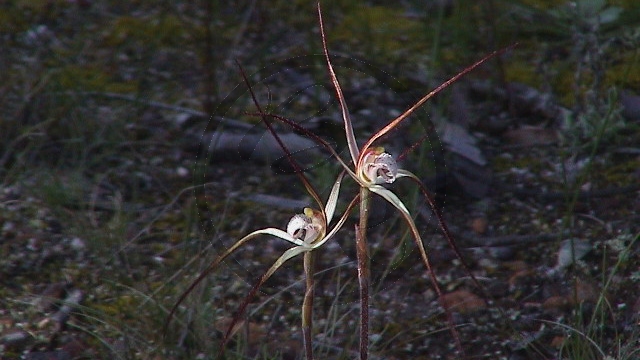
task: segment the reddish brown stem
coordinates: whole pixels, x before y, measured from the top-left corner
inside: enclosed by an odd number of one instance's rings
[[[305,352],[307,360],[313,360],[312,332],[313,318],[314,281],[313,277],[314,273],[315,252],[308,252],[304,254],[304,268],[306,284],[306,288],[302,310],[302,328]]]
[[[360,360],[366,360],[368,356],[368,349],[369,303],[369,289],[370,275],[368,249],[366,235],[368,224],[368,219],[370,203],[370,191],[364,187],[360,189],[360,218],[359,225],[356,225],[355,229],[358,275],[360,295]]]

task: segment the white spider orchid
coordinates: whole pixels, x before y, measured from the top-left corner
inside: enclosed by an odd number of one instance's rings
[[[437,294],[442,295],[433,271],[419,232],[411,214],[401,200],[390,190],[380,185],[391,183],[400,177],[408,177],[418,184],[438,220],[440,227],[451,246],[467,269],[466,264],[462,258],[434,201],[418,177],[407,170],[399,169],[395,159],[381,147],[373,147],[374,143],[397,126],[418,108],[437,93],[480,65],[490,58],[502,52],[494,52],[468,67],[424,96],[417,102],[399,116],[391,121],[367,140],[361,149],[358,148],[347,106],[338,80],[332,65],[328,50],[320,7],[318,3],[318,13],[324,54],[331,79],[339,102],[344,124],[347,143],[352,161],[356,168],[352,171],[344,161],[338,158],[343,167],[360,186],[360,222],[356,229],[356,246],[358,258],[358,275],[360,284],[361,312],[360,355],[361,359],[366,359],[368,355],[368,299],[369,269],[366,231],[369,211],[369,199],[370,193],[375,193],[383,198],[398,210],[411,230],[412,236],[430,276]],[[452,331],[458,345],[460,339],[452,326]],[[476,283],[475,277],[469,272]]]
[[[240,239],[212,262],[191,284],[183,293],[170,311],[165,324],[165,332],[170,321],[179,306],[193,289],[228,257],[246,243],[263,235],[269,235],[286,241],[294,245],[283,253],[259,279],[244,299],[228,327],[219,350],[224,353],[224,347],[249,303],[259,289],[284,263],[300,254],[304,254],[303,264],[306,280],[306,289],[303,302],[302,315],[302,329],[307,359],[313,359],[311,336],[312,318],[314,261],[312,251],[316,249],[334,237],[344,224],[356,202],[356,198],[352,200],[341,217],[330,230],[328,226],[333,220],[344,172],[339,175],[333,185],[325,206],[323,204],[318,193],[310,183],[289,151],[268,121],[258,102],[247,78],[241,68],[242,74],[257,108],[265,124],[285,153],[295,172],[320,210],[309,208],[304,208],[303,213],[294,215],[287,224],[286,231],[278,228],[267,228],[254,231]]]
[[[183,293],[170,311],[165,326],[165,330],[174,313],[190,292],[228,257],[246,243],[263,235],[269,235],[286,241],[294,245],[285,251],[260,278],[245,298],[233,320],[229,326],[221,346],[221,352],[227,341],[249,302],[258,290],[284,263],[300,254],[304,254],[304,266],[307,288],[304,298],[302,316],[302,327],[305,340],[305,348],[308,352],[307,358],[311,359],[311,337],[314,265],[311,252],[333,238],[345,223],[351,209],[356,203],[355,198],[330,230],[328,227],[334,216],[343,175],[340,175],[333,185],[325,207],[323,207],[317,192],[313,188],[301,172],[298,172],[309,193],[321,210],[305,208],[303,213],[294,215],[286,226],[286,231],[278,228],[267,228],[254,231],[240,239],[212,262],[191,284]]]
[[[368,355],[368,308],[369,270],[366,234],[369,211],[370,193],[375,193],[383,198],[398,210],[409,227],[423,262],[426,266],[437,293],[441,293],[420,235],[412,216],[403,203],[393,192],[381,185],[392,183],[399,177],[408,177],[417,183],[437,217],[441,229],[454,250],[462,260],[443,219],[432,198],[417,176],[406,170],[398,168],[396,160],[381,147],[373,147],[374,143],[393,129],[424,103],[443,89],[451,84],[489,59],[507,50],[508,48],[492,53],[459,73],[430,92],[399,116],[391,121],[367,140],[360,150],[357,145],[351,121],[341,88],[331,62],[327,47],[321,10],[318,3],[318,13],[324,53],[332,82],[334,86],[341,109],[350,156],[350,161],[344,161],[329,144],[318,136],[290,120],[274,114],[265,114],[260,107],[249,85],[251,95],[263,121],[285,152],[291,164],[299,169],[293,158],[269,123],[267,117],[275,118],[306,134],[326,148],[345,170],[338,177],[331,190],[326,206],[322,205],[320,198],[301,171],[296,172],[321,211],[305,207],[304,214],[295,215],[290,221],[286,231],[275,228],[268,228],[255,231],[242,238],[215,260],[186,290],[171,310],[167,322],[191,290],[226,258],[247,242],[262,235],[272,235],[295,245],[284,252],[262,276],[245,298],[225,335],[222,347],[228,338],[252,297],[267,279],[288,260],[303,253],[307,289],[303,301],[302,325],[305,347],[305,353],[308,360],[312,359],[311,338],[311,313],[313,298],[313,251],[335,236],[344,224],[352,208],[359,202],[360,210],[359,224],[355,228],[358,263],[358,277],[360,285],[360,359],[366,359]],[[339,220],[328,230],[334,214],[342,179],[345,172],[360,185],[360,192],[352,200]],[[458,345],[459,341],[456,331],[451,327]],[[355,168],[350,168],[349,162],[353,163]]]
[[[462,262],[466,266],[433,199],[418,177],[407,170],[399,169],[395,159],[381,147],[373,147],[374,143],[392,130],[428,100],[445,88],[489,59],[507,50],[508,48],[491,53],[448,80],[424,96],[416,103],[369,138],[361,149],[358,148],[347,106],[338,80],[332,65],[328,50],[320,6],[318,3],[318,13],[323,49],[330,76],[338,98],[343,119],[347,143],[352,163],[356,165],[353,169],[322,139],[289,120],[278,116],[273,116],[304,132],[324,146],[340,163],[346,173],[360,185],[360,193],[353,200],[359,199],[360,211],[360,221],[356,228],[356,247],[358,259],[358,273],[361,303],[360,310],[360,359],[366,359],[368,355],[368,303],[369,269],[366,231],[368,222],[370,193],[375,193],[383,198],[398,210],[411,230],[412,236],[430,276],[437,294],[442,295],[423,243],[412,216],[404,204],[393,192],[381,185],[392,183],[398,178],[407,177],[417,183],[437,218],[441,229],[451,246]],[[460,344],[457,333],[452,326],[452,331],[457,343]],[[469,272],[473,280],[478,284],[474,276]]]
[[[390,154],[386,153],[382,147],[369,149],[362,158],[362,163],[357,166],[358,173],[356,174],[366,183],[372,185],[377,184],[390,183],[394,182],[398,174],[398,167],[395,159]]]
[[[431,196],[417,176],[407,170],[399,169],[395,159],[381,147],[372,146],[375,142],[395,128],[428,100],[445,88],[489,59],[505,51],[511,47],[491,53],[432,90],[399,116],[391,121],[367,140],[362,148],[358,148],[347,106],[339,83],[331,62],[327,46],[321,9],[318,3],[318,14],[324,53],[331,80],[335,89],[341,110],[350,157],[350,161],[346,161],[323,139],[291,120],[274,114],[268,114],[268,116],[279,120],[312,138],[324,147],[341,165],[346,173],[360,185],[360,194],[353,199],[359,200],[360,212],[360,221],[356,228],[356,247],[358,258],[358,276],[360,284],[360,320],[360,359],[366,359],[368,355],[368,300],[369,270],[366,234],[368,219],[370,193],[375,193],[383,198],[398,210],[411,230],[412,236],[430,276],[437,294],[441,297],[441,292],[418,230],[412,216],[404,204],[393,192],[381,185],[392,183],[399,177],[408,177],[417,184],[436,216],[441,230],[465,267],[467,267],[456,246],[443,218]],[[457,333],[452,325],[452,331],[459,345]],[[473,275],[469,272],[474,282],[478,283]],[[350,168],[349,162],[356,165]]]

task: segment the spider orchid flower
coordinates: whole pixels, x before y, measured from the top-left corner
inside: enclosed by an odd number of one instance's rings
[[[407,177],[417,183],[438,218],[441,229],[456,252],[458,251],[440,214],[432,198],[418,177],[412,173],[398,167],[395,159],[381,147],[372,146],[375,142],[387,134],[410,116],[417,109],[442,90],[450,85],[488,60],[505,52],[517,44],[492,52],[443,83],[425,95],[408,109],[369,138],[359,150],[354,133],[352,123],[342,90],[331,62],[326,39],[320,4],[318,4],[318,15],[324,55],[328,69],[339,103],[344,125],[346,138],[351,160],[356,168],[352,170],[328,145],[312,133],[305,132],[318,141],[333,154],[342,165],[346,172],[364,189],[377,194],[385,199],[400,212],[410,227],[424,262],[430,270],[430,265],[413,219],[403,202],[391,191],[381,185],[392,183],[398,178]],[[365,197],[361,195],[360,200],[365,202]],[[292,122],[282,118],[288,123]],[[360,229],[363,233],[366,229]],[[435,277],[431,277],[435,282]]]
[[[370,193],[375,193],[383,198],[398,210],[411,230],[412,236],[430,276],[437,294],[442,295],[418,230],[411,214],[401,200],[390,190],[382,186],[394,182],[397,178],[406,177],[417,183],[437,218],[441,230],[467,270],[468,269],[457,248],[443,218],[431,196],[417,176],[406,170],[398,168],[396,160],[381,147],[374,146],[374,143],[395,128],[428,100],[447,87],[491,58],[506,51],[515,45],[491,53],[443,83],[424,96],[416,103],[369,138],[362,147],[358,148],[349,112],[338,80],[332,65],[328,50],[320,6],[318,3],[318,15],[323,49],[330,77],[338,99],[343,120],[345,133],[351,161],[345,161],[330,144],[320,137],[291,120],[275,114],[264,114],[261,110],[258,116],[274,118],[309,136],[325,148],[341,165],[345,173],[360,185],[360,194],[356,196],[350,206],[359,199],[360,215],[360,223],[356,227],[356,247],[358,258],[358,276],[360,284],[361,313],[360,336],[360,359],[366,359],[368,352],[368,284],[369,270],[366,240],[366,234]],[[461,348],[455,327],[451,326],[458,348]],[[474,282],[478,283],[474,276],[469,272]],[[265,118],[264,123],[269,124]]]
[[[294,215],[288,223],[285,230],[277,228],[266,228],[257,230],[250,233],[236,242],[222,254],[215,259],[191,284],[183,293],[170,311],[165,324],[165,333],[172,317],[190,292],[232,254],[248,242],[265,235],[275,237],[294,245],[284,252],[259,279],[242,303],[227,330],[221,346],[221,352],[227,340],[233,333],[240,318],[250,301],[264,283],[287,261],[301,254],[305,255],[305,273],[307,280],[307,288],[303,305],[302,326],[305,339],[305,346],[308,350],[307,358],[311,360],[311,316],[313,296],[313,260],[310,253],[334,237],[344,224],[349,215],[351,209],[356,203],[355,198],[330,230],[328,226],[334,216],[343,175],[340,175],[333,185],[325,207],[320,203],[318,194],[305,179],[305,183],[319,206],[321,210],[305,208],[302,213]]]
[[[304,254],[304,268],[306,280],[306,289],[303,302],[302,315],[302,327],[306,358],[311,360],[313,356],[311,337],[312,319],[314,260],[312,252],[334,237],[344,224],[357,201],[357,197],[353,199],[344,212],[331,229],[328,228],[334,217],[341,185],[345,171],[339,175],[333,185],[325,206],[322,202],[319,195],[304,174],[288,149],[284,144],[267,119],[258,102],[244,71],[240,68],[243,77],[247,85],[253,100],[265,124],[287,156],[297,175],[320,210],[306,207],[301,214],[294,215],[287,224],[286,231],[278,228],[267,228],[254,231],[240,239],[212,262],[191,284],[183,293],[170,311],[165,324],[165,334],[169,322],[179,306],[193,289],[228,257],[246,243],[263,235],[269,235],[286,241],[294,245],[283,253],[259,279],[244,299],[228,327],[220,347],[220,352],[223,353],[226,342],[236,329],[236,325],[245,311],[249,303],[263,284],[287,261],[299,255]]]
[[[346,139],[354,169],[349,168],[344,161],[335,155],[335,151],[331,151],[338,159],[347,172],[360,186],[360,222],[356,229],[356,245],[358,260],[361,305],[360,354],[362,359],[366,359],[368,351],[368,280],[369,274],[366,236],[369,201],[369,194],[374,193],[382,197],[398,210],[411,230],[412,236],[430,276],[437,294],[442,295],[421,238],[412,216],[404,204],[393,192],[381,185],[392,183],[399,177],[408,177],[418,184],[437,218],[441,229],[453,249],[468,270],[448,230],[443,218],[430,195],[418,177],[407,170],[399,169],[395,159],[381,147],[374,146],[375,142],[395,128],[428,100],[445,88],[489,59],[505,51],[509,48],[491,53],[432,90],[399,116],[391,121],[367,140],[362,147],[358,148],[348,108],[340,85],[332,65],[328,49],[320,5],[318,3],[318,13],[323,50],[328,69],[339,103],[344,124]],[[453,326],[451,328],[459,348],[461,348],[458,335]],[[475,277],[471,276],[476,283]]]
[[[348,108],[339,82],[331,62],[327,44],[321,10],[318,3],[318,11],[320,30],[325,58],[330,76],[332,82],[338,98],[343,119],[347,143],[352,162],[356,165],[353,170],[346,166],[344,161],[340,161],[351,176],[361,187],[362,191],[360,195],[361,204],[361,212],[363,206],[368,207],[367,195],[369,191],[377,194],[386,200],[400,212],[411,229],[415,241],[419,249],[422,258],[429,270],[431,270],[430,263],[412,216],[402,201],[391,191],[380,185],[392,183],[399,177],[404,176],[417,177],[409,172],[398,167],[395,159],[381,147],[372,147],[374,142],[397,126],[401,121],[405,119],[415,110],[445,86],[440,86],[425,96],[397,118],[392,121],[366,141],[362,149],[358,148]],[[445,83],[447,85],[482,63],[485,59],[483,59]],[[360,228],[361,238],[366,239],[365,230],[361,224]]]
[[[383,147],[374,148],[368,149],[362,158],[362,162],[356,166],[358,177],[365,183],[370,185],[388,183],[394,182],[398,175],[398,167],[395,159],[390,154],[385,152]]]
[[[381,185],[392,183],[399,177],[408,177],[419,184],[430,205],[437,216],[441,227],[450,243],[454,246],[447,229],[432,199],[417,176],[406,170],[399,169],[395,159],[381,147],[372,146],[375,142],[395,128],[426,102],[442,90],[450,85],[488,60],[503,53],[515,45],[493,52],[463,70],[428,93],[408,109],[369,138],[360,149],[358,147],[347,105],[329,55],[321,9],[318,2],[318,13],[323,49],[330,77],[338,99],[342,115],[347,143],[352,163],[355,164],[355,169],[351,169],[326,143],[313,134],[309,134],[331,152],[342,165],[345,170],[361,187],[381,196],[397,209],[402,215],[411,229],[425,264],[430,269],[428,259],[411,215],[400,199],[392,192]],[[365,201],[365,197],[361,195],[361,201]],[[435,277],[431,277],[435,282]]]

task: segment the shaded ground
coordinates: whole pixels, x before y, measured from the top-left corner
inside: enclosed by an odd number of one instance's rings
[[[231,6],[177,4],[166,7],[54,1],[6,4],[2,17],[3,67],[0,169],[0,352],[2,358],[57,359],[92,358],[212,358],[225,325],[254,281],[287,247],[272,238],[249,244],[191,294],[163,337],[162,328],[169,309],[196,275],[221,251],[249,232],[267,226],[282,227],[311,200],[279,159],[244,153],[239,147],[214,148],[210,133],[239,134],[247,144],[263,126],[246,112],[255,111],[233,59],[245,66],[260,101],[269,111],[294,119],[344,149],[340,116],[321,55],[317,23],[312,5],[241,3]],[[436,85],[492,49],[520,40],[521,46],[447,90],[382,142],[396,155],[418,143],[401,164],[422,177],[435,194],[470,269],[484,287],[478,290],[435,226],[430,211],[411,185],[400,182],[393,187],[416,216],[445,296],[438,299],[402,222],[382,202],[374,204],[370,241],[372,245],[371,358],[462,358],[447,319],[455,324],[464,353],[470,358],[503,359],[632,359],[638,356],[639,280],[640,149],[639,82],[637,7],[622,2],[571,17],[570,10],[526,3],[469,9],[455,4],[442,8],[342,5],[325,7],[329,45],[360,139],[370,135]],[[318,358],[354,358],[358,340],[358,300],[353,227],[355,213],[339,237],[319,250],[314,340]],[[301,358],[300,307],[304,287],[301,262],[293,260],[266,284],[249,309],[250,315],[229,349],[229,358]],[[309,168],[308,177],[326,196],[339,168],[319,152],[309,151],[298,156]],[[357,189],[347,181],[342,198],[345,202]],[[291,5],[299,16],[284,16]]]

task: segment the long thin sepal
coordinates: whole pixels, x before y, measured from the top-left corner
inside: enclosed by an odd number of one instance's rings
[[[220,345],[220,351],[221,357],[224,352],[226,344],[233,333],[233,331],[245,312],[247,307],[261,286],[272,276],[274,272],[290,259],[302,253],[310,251],[311,249],[307,247],[301,247],[297,246],[286,250],[274,263],[267,272],[262,275],[242,301],[227,330]]]
[[[331,145],[323,139],[316,134],[293,121],[284,117],[274,114],[267,114],[267,116],[272,117],[290,126],[295,130],[303,133],[311,138],[323,147],[341,164],[343,168],[354,180],[359,181],[359,179],[347,164],[343,160]],[[362,186],[366,186],[366,184],[358,182]]]
[[[267,128],[286,155],[287,159],[294,170],[294,171],[304,185],[307,191],[313,198],[319,208],[322,208],[322,202],[318,194],[304,174],[299,164],[295,160],[293,156],[271,124],[268,120],[268,116],[263,111],[261,107],[246,75],[239,63],[237,63],[245,83],[249,91],[253,101],[258,111],[263,122]]]
[[[504,48],[493,52],[487,55],[475,63],[460,72],[434,89],[423,97],[403,113],[388,124],[376,133],[364,144],[363,149],[368,149],[378,139],[386,134],[393,129],[427,101],[442,90],[458,80],[463,76],[470,72],[490,59],[494,57],[502,54],[518,44],[514,44]],[[359,157],[363,157],[361,153]]]
[[[463,257],[445,221],[441,211],[437,206],[433,197],[429,192],[424,185],[416,175],[406,170],[399,170],[398,177],[408,177],[417,184],[435,216],[438,222],[438,225],[449,245],[456,255],[465,270],[472,280],[475,286],[484,292],[483,287],[472,273],[469,266]]]
[[[168,314],[163,327],[163,333],[166,334],[168,326],[179,306],[195,288],[200,283],[219,266],[221,262],[225,260],[230,255],[242,245],[260,235],[272,235],[290,242],[301,247],[308,248],[309,245],[300,240],[294,238],[286,232],[275,228],[268,228],[255,231],[251,233],[239,240],[232,246],[214,260],[190,285],[181,295],[177,302],[173,306]]]
[[[353,162],[356,163],[359,156],[359,150],[356,141],[351,121],[348,110],[341,87],[339,83],[331,62],[328,50],[324,28],[320,3],[318,3],[318,13],[323,49],[330,76],[336,92],[339,101],[344,123],[346,137],[351,157]]]
[[[338,197],[342,180],[346,171],[342,171],[337,178],[333,186],[329,196],[326,204],[325,211],[327,225],[329,225],[333,218],[337,204]]]
[[[428,272],[437,295],[439,299],[442,298],[442,292],[439,285],[423,243],[414,221],[410,214],[404,205],[394,193],[384,187],[377,185],[372,186],[369,190],[381,196],[399,210],[406,222],[409,226],[413,236],[414,241],[418,249],[423,262]],[[464,353],[461,343],[459,335],[454,325],[453,319],[450,313],[447,310],[447,319],[452,334],[460,351]]]
[[[360,196],[355,196],[347,207],[343,214],[338,221],[331,230],[324,238],[317,242],[312,244],[312,248],[317,248],[323,245],[328,240],[333,238],[337,232],[341,229],[348,217],[351,211],[355,206],[358,202]]]

